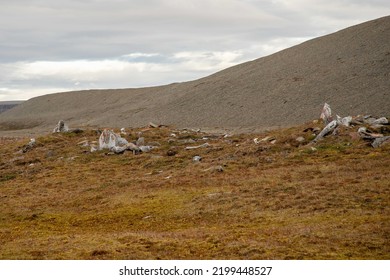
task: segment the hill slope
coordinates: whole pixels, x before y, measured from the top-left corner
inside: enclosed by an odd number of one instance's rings
[[[95,90],[54,94],[34,98],[3,114],[0,121],[0,129],[7,130],[11,129],[54,126],[59,119],[63,119],[72,126],[90,126],[135,127],[143,126],[151,121],[181,127],[224,128],[236,129],[253,128],[259,129],[277,126],[288,126],[300,123],[317,117],[324,102],[328,102],[339,115],[357,114],[390,115],[390,16],[351,27],[329,35],[314,39],[272,55],[232,67],[199,80],[156,87],[132,89],[108,90]]]
[[[13,108],[14,107],[22,103],[24,101],[0,101],[0,113],[1,113]]]

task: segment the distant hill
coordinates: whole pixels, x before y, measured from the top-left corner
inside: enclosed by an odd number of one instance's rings
[[[22,103],[24,101],[0,101],[0,113],[4,112]]]
[[[194,81],[147,88],[95,90],[60,93],[34,98],[2,114],[0,120],[0,129],[9,129],[41,127],[52,129],[59,120],[63,119],[71,126],[130,127],[140,127],[152,122],[181,127],[242,129],[261,129],[279,126],[290,126],[319,117],[324,102],[329,103],[334,111],[341,116],[363,114],[390,116],[390,15],[351,27],[322,37],[316,38],[266,57],[261,58],[235,66]]]

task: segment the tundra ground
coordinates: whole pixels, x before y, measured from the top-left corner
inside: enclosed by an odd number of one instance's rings
[[[311,131],[302,131],[313,124],[309,123],[302,126],[259,134],[240,134],[226,137],[164,127],[129,130],[128,141],[136,140],[140,131],[147,142],[155,142],[158,147],[150,152],[136,155],[130,152],[117,155],[104,150],[91,153],[90,148],[79,143],[84,140],[97,141],[99,136],[96,131],[88,130],[78,134],[72,133],[49,134],[37,138],[35,147],[25,153],[17,153],[29,139],[1,138],[0,152],[0,259],[390,259],[390,144],[374,149],[362,140],[351,136],[352,129],[343,128],[337,136],[330,136],[313,146],[307,144],[314,138]],[[253,138],[275,137],[276,142],[265,141],[255,144]],[[206,142],[211,146],[187,151],[184,147],[199,145]],[[199,163],[192,160],[197,154],[203,158]],[[300,136],[305,140],[301,143],[295,139]]]

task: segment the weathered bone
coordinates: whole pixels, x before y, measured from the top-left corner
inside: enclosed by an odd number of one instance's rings
[[[315,143],[323,138],[330,133],[335,130],[338,125],[338,122],[335,120],[333,120],[320,132],[312,142]]]
[[[68,126],[65,124],[63,120],[60,120],[55,128],[53,129],[53,133],[68,132],[69,130]]]
[[[326,125],[330,123],[333,119],[331,113],[331,109],[329,105],[330,104],[325,103],[321,113],[320,117],[324,122]]]

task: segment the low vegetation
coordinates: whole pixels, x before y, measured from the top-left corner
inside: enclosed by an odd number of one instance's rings
[[[168,127],[130,130],[126,138],[130,141],[136,141],[140,131],[146,141],[161,144],[149,153],[135,154],[128,152],[118,155],[110,153],[106,150],[91,153],[89,147],[78,144],[85,140],[98,141],[97,131],[87,130],[81,133],[58,133],[38,137],[34,148],[24,153],[17,153],[30,139],[1,138],[0,150],[0,259],[390,259],[390,143],[374,149],[361,139],[351,137],[351,129],[343,128],[337,136],[330,136],[313,146],[308,144],[313,137],[312,132],[302,130],[314,124],[308,123],[302,126],[253,135],[243,134],[229,136],[213,135],[191,131],[179,131]],[[253,138],[261,139],[271,135],[277,142],[264,141],[255,144]],[[211,146],[187,151],[186,146],[200,145],[206,142]],[[200,162],[192,161],[197,154],[203,158]],[[304,137],[299,143],[296,138],[300,136]]]

